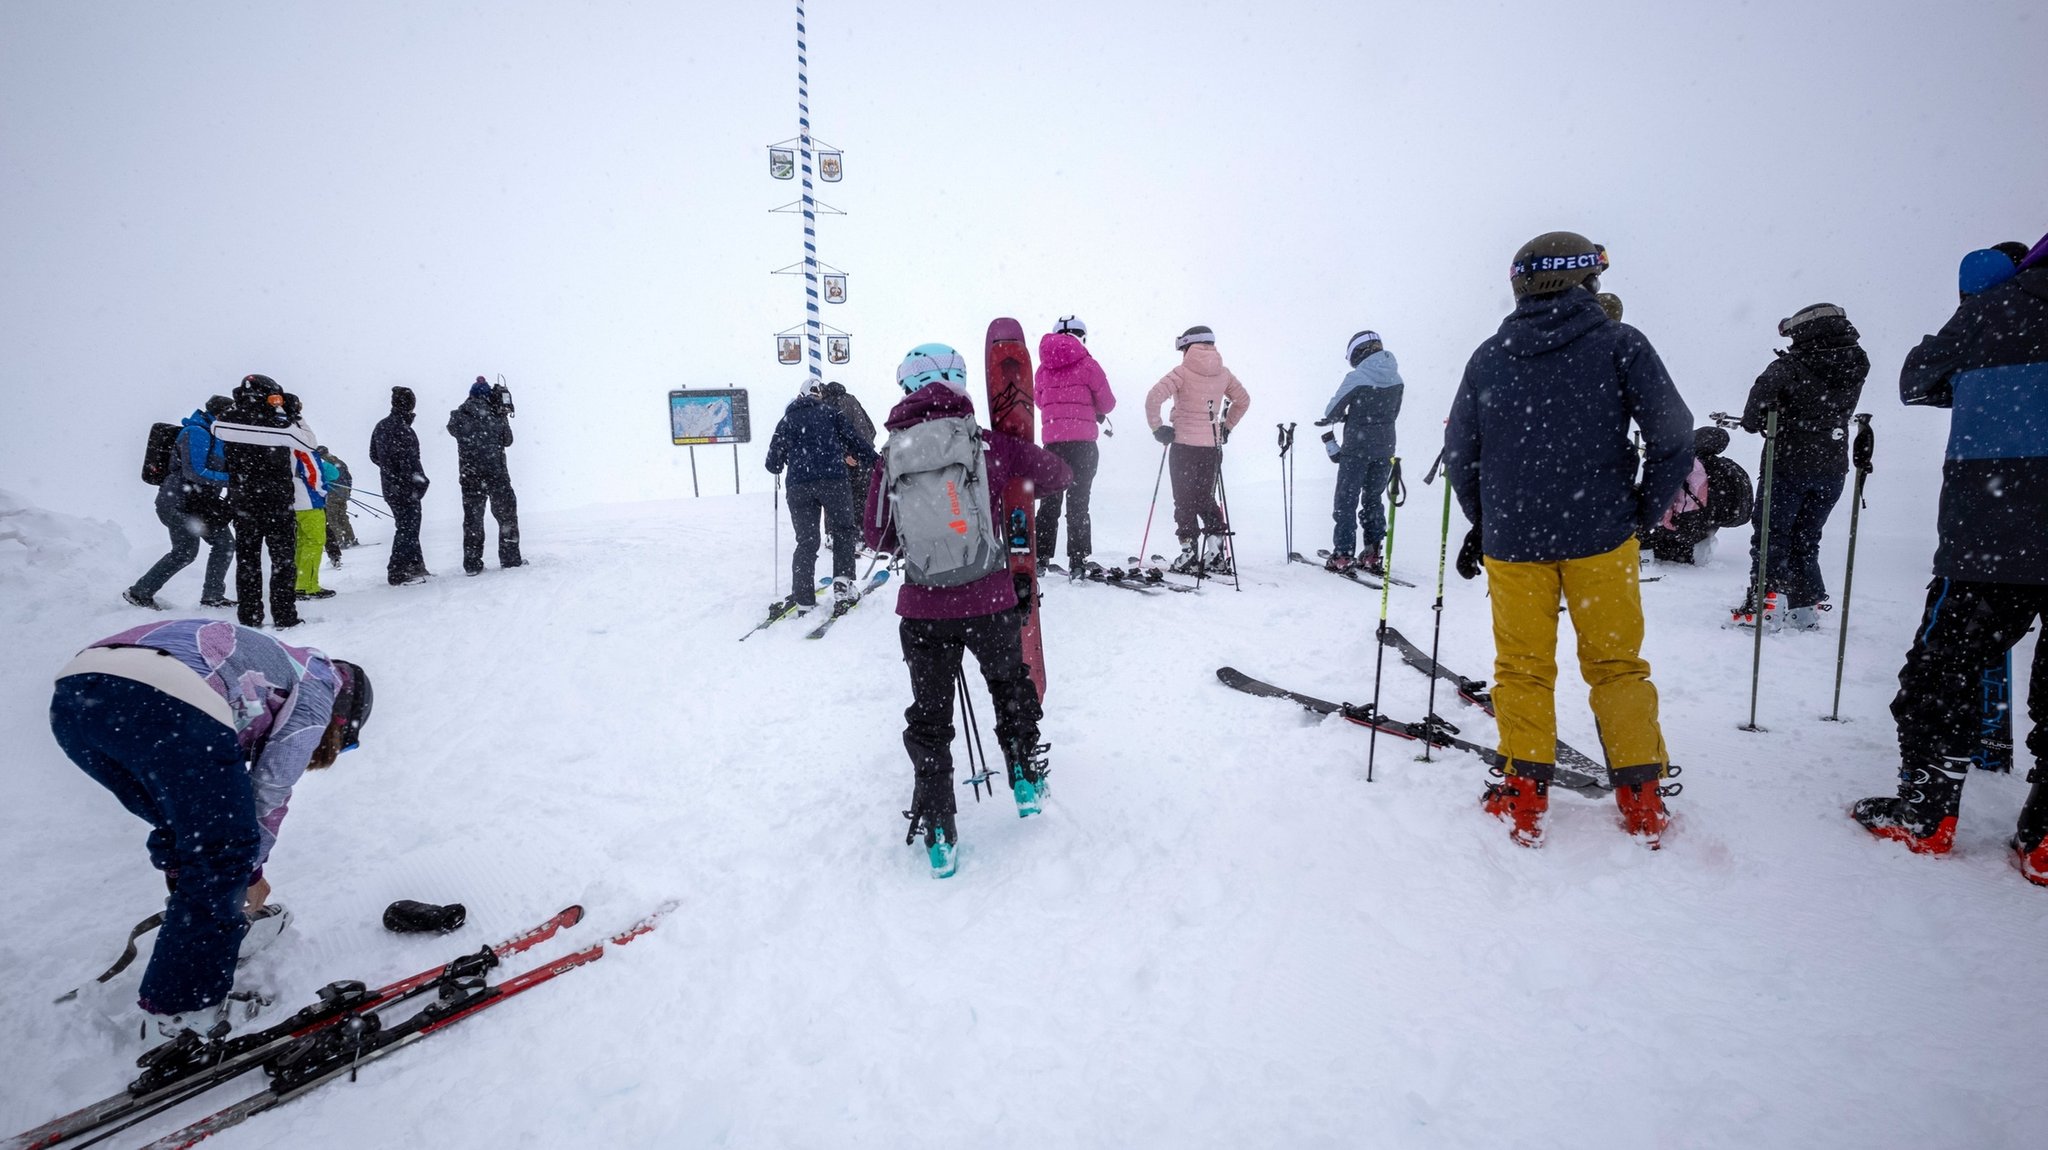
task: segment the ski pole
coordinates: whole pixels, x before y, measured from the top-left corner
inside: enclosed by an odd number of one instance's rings
[[[1762,505],[1760,516],[1757,566],[1753,576],[1751,605],[1755,629],[1749,723],[1739,729],[1751,732],[1762,732],[1756,721],[1760,674],[1761,651],[1768,598],[1768,565],[1772,491],[1778,412],[1774,407],[1767,413],[1766,440],[1761,491]]]
[[[1283,517],[1283,540],[1287,556],[1291,559],[1294,554],[1292,530],[1293,514],[1290,475],[1291,450],[1293,443],[1294,423],[1278,423],[1277,428],[1282,485]]]
[[[969,769],[968,781],[977,802],[981,801],[981,787],[986,784],[993,795],[992,779],[979,729],[978,721],[963,668],[956,668],[956,682],[964,720],[963,725],[964,743]],[[977,757],[980,765],[977,771]]]
[[[1374,726],[1370,729],[1368,755],[1368,783],[1374,781],[1377,724],[1381,717],[1379,707],[1386,640],[1390,591],[1393,582],[1390,577],[1396,515],[1403,500],[1397,497],[1390,500],[1387,530],[1384,538],[1383,564],[1390,576],[1382,579],[1380,611],[1376,635],[1375,676],[1372,707]],[[1400,457],[1392,457],[1393,471],[1390,487],[1400,484]]]
[[[1442,502],[1439,556],[1435,599],[1432,609],[1435,615],[1431,652],[1431,661],[1428,703],[1424,721],[1426,728],[1433,733],[1439,721],[1434,710],[1443,609],[1449,521],[1451,502],[1451,486],[1447,479]],[[1443,453],[1440,448],[1439,456],[1425,477],[1425,485],[1432,484],[1443,469]],[[1424,739],[1423,761],[1430,761],[1431,741]]]
[[[771,567],[771,588],[778,588],[780,584],[779,563],[779,521],[780,499],[780,472],[775,474],[771,503],[773,523]]]
[[[1161,456],[1155,479],[1155,486],[1148,512],[1147,519],[1138,554],[1133,557],[1133,565],[1141,564],[1146,561],[1149,532],[1152,522],[1167,460],[1170,443],[1161,443]]]
[[[1873,469],[1874,432],[1871,427],[1871,415],[1863,413],[1854,416],[1858,429],[1853,449],[1854,466],[1857,472],[1852,499],[1852,515],[1848,538],[1847,557],[1843,587],[1842,617],[1839,627],[1837,664],[1831,712],[1827,721],[1839,721],[1839,703],[1844,670],[1859,516],[1863,500],[1865,481]]]
[[[1223,447],[1226,437],[1229,406],[1228,400],[1219,416],[1212,400],[1210,405],[1212,422],[1218,455],[1215,485],[1215,495],[1222,528],[1221,537],[1223,541],[1219,552],[1228,562],[1234,590],[1241,592],[1241,579],[1235,566],[1234,537],[1229,515],[1223,465]]]

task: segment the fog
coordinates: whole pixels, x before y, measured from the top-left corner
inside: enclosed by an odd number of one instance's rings
[[[894,396],[893,365],[915,343],[949,341],[975,359],[989,318],[1016,315],[1034,335],[1075,311],[1123,401],[1104,482],[1148,486],[1157,451],[1142,435],[1141,393],[1175,362],[1173,335],[1205,323],[1255,399],[1247,422],[1268,457],[1274,420],[1311,421],[1342,374],[1344,340],[1362,326],[1381,331],[1409,381],[1403,453],[1427,459],[1465,359],[1510,307],[1505,267],[1520,242],[1552,228],[1584,231],[1613,255],[1607,283],[1660,351],[1696,413],[1735,406],[1776,345],[1775,320],[1819,299],[1846,306],[1874,359],[1868,400],[1884,436],[1877,483],[1927,531],[1945,416],[1898,409],[1893,388],[1902,354],[1953,309],[1955,264],[1964,251],[2048,229],[2044,20],[2037,2],[1575,5],[819,3],[809,9],[813,130],[846,153],[846,182],[821,186],[820,256],[851,273],[849,301],[824,317],[855,335],[841,378],[879,415]],[[674,3],[294,4],[13,2],[0,9],[0,385],[15,425],[0,456],[0,485],[50,507],[155,528],[137,473],[146,429],[261,371],[305,397],[309,422],[374,486],[365,443],[394,383],[417,389],[435,515],[453,516],[453,450],[439,423],[477,374],[505,375],[519,402],[512,467],[524,504],[543,507],[688,495],[687,458],[666,440],[664,394],[675,386],[752,388],[758,441],[741,451],[744,486],[763,491],[762,440],[805,370],[775,363],[772,334],[803,321],[801,280],[767,274],[802,258],[795,183],[770,179],[764,145],[796,134],[794,5]],[[731,490],[730,452],[700,451],[706,494]]]

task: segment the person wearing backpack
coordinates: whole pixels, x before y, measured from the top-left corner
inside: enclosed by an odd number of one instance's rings
[[[821,511],[831,536],[834,610],[852,602],[857,532],[846,472],[849,458],[872,470],[876,457],[871,438],[863,440],[842,412],[823,398],[813,381],[791,401],[774,431],[765,460],[766,470],[779,475],[787,471],[786,497],[796,537],[791,557],[791,591],[787,602],[806,609],[816,603],[816,562],[820,544]]]
[[[1099,573],[1102,566],[1092,561],[1091,489],[1099,464],[1098,427],[1117,404],[1104,372],[1086,348],[1087,326],[1073,315],[1058,320],[1058,329],[1040,339],[1039,362],[1034,381],[1034,399],[1040,415],[1044,446],[1068,465],[1075,479],[1066,492],[1040,493],[1035,525],[1037,559],[1042,566],[1055,560],[1063,508],[1067,515],[1068,569],[1075,577]]]
[[[1020,818],[1037,812],[1042,798],[1048,748],[1038,742],[1042,706],[1023,656],[1019,591],[1008,568],[1008,552],[996,529],[999,496],[1012,477],[1028,480],[1040,496],[1069,486],[1073,473],[1059,457],[1039,446],[976,425],[963,357],[946,344],[927,344],[914,349],[898,368],[898,381],[907,394],[884,421],[890,437],[873,471],[862,522],[868,546],[900,556],[906,582],[897,596],[900,642],[913,690],[903,738],[914,772],[909,837],[922,833],[935,878],[952,874],[958,840],[951,754],[954,699],[965,651],[975,653],[995,709],[994,728]]]
[[[1764,627],[1818,630],[1821,606],[1828,596],[1818,557],[1823,528],[1841,495],[1849,466],[1849,424],[1871,365],[1843,308],[1818,302],[1779,322],[1778,334],[1791,341],[1755,381],[1743,411],[1742,428],[1748,432],[1763,434],[1770,410],[1778,412],[1777,440],[1769,500],[1769,572],[1756,571],[1764,513],[1759,511],[1752,540],[1750,584],[1743,603],[1731,613],[1736,625],[1755,626],[1760,580]]]
[[[231,408],[233,400],[218,395],[183,420],[172,449],[170,462],[154,503],[158,519],[169,529],[171,549],[121,596],[132,605],[161,610],[154,597],[170,578],[195,560],[203,541],[209,548],[201,595],[201,605],[213,607],[233,606],[236,602],[225,597],[226,574],[235,552],[231,512],[223,494],[229,481],[222,444],[211,432],[216,419]]]
[[[345,462],[333,455],[327,447],[319,446],[315,453],[328,488],[327,505],[327,534],[326,552],[331,563],[337,567],[341,565],[341,550],[358,546],[347,511],[347,505],[353,493],[351,472]]]
[[[1227,574],[1225,537],[1228,532],[1215,493],[1222,464],[1222,446],[1249,409],[1249,394],[1225,365],[1215,347],[1215,335],[1207,326],[1195,326],[1176,337],[1174,346],[1183,356],[1182,363],[1167,373],[1146,395],[1146,417],[1156,441],[1169,446],[1176,536],[1183,546],[1168,568],[1176,572],[1194,571],[1199,565],[1214,573]],[[1201,556],[1199,538],[1210,535],[1209,555]],[[1171,399],[1170,422],[1161,418],[1161,406]]]
[[[1374,575],[1384,575],[1380,548],[1387,527],[1382,496],[1390,480],[1397,448],[1396,425],[1405,390],[1394,355],[1385,349],[1377,331],[1360,331],[1348,340],[1346,358],[1351,367],[1316,426],[1342,423],[1345,429],[1340,449],[1331,442],[1331,432],[1324,435],[1338,469],[1335,493],[1333,542],[1326,568],[1342,574],[1356,567]]]
[[[296,559],[297,528],[294,512],[294,476],[292,454],[295,449],[312,450],[318,444],[297,431],[285,413],[283,390],[268,376],[250,375],[235,389],[233,406],[214,423],[213,433],[224,442],[229,501],[235,515],[237,615],[244,627],[261,628],[265,614],[263,560],[267,549],[271,568],[268,581],[270,618],[277,629],[297,626]]]
[[[463,515],[463,568],[466,575],[478,575],[483,571],[484,517],[486,502],[498,528],[497,556],[502,569],[523,565],[515,496],[504,451],[513,444],[513,434],[502,399],[483,376],[477,376],[464,402],[451,413],[445,429],[456,441],[458,452],[458,477]]]
[[[1641,532],[1642,542],[1659,562],[1695,565],[1703,563],[1711,552],[1711,543],[1719,529],[1747,525],[1752,515],[1753,493],[1750,478],[1740,466],[1723,455],[1731,440],[1726,430],[1710,425],[1694,430],[1695,463],[1683,486],[1661,519]]]

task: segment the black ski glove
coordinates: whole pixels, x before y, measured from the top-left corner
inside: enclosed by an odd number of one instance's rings
[[[1170,425],[1163,425],[1154,429],[1152,434],[1155,440],[1163,444],[1172,444],[1176,437],[1173,429]]]
[[[1482,569],[1482,538],[1480,526],[1475,524],[1468,532],[1458,554],[1455,565],[1458,574],[1463,578],[1469,580],[1478,576]]]

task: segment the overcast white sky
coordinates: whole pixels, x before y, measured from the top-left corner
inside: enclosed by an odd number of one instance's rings
[[[1663,354],[1697,414],[1735,405],[1769,357],[1777,318],[1818,299],[1847,306],[1875,361],[1869,400],[1899,464],[1879,477],[1932,491],[1945,418],[1895,406],[1900,357],[1953,308],[1955,262],[1966,250],[2047,230],[2048,12],[2040,3],[1445,4],[819,2],[810,6],[814,130],[846,151],[847,179],[824,197],[852,214],[821,223],[822,258],[853,273],[851,302],[826,316],[856,337],[843,379],[876,410],[894,398],[893,364],[914,343],[950,341],[975,359],[988,318],[1014,314],[1035,334],[1076,311],[1129,410],[1104,467],[1111,478],[1147,484],[1157,453],[1137,433],[1141,392],[1173,363],[1172,336],[1205,322],[1254,396],[1253,426],[1313,418],[1341,375],[1344,340],[1360,326],[1382,331],[1411,384],[1403,452],[1427,458],[1465,358],[1510,307],[1504,268],[1521,241],[1555,227],[1583,231],[1611,250],[1610,287]],[[0,486],[57,509],[150,524],[147,492],[134,477],[146,428],[261,370],[303,395],[315,429],[358,467],[393,382],[419,390],[428,464],[453,515],[453,453],[438,424],[475,374],[506,374],[520,402],[513,475],[530,507],[688,494],[681,450],[667,445],[663,396],[674,385],[752,387],[762,439],[801,373],[774,363],[771,333],[802,321],[800,282],[766,273],[801,258],[798,221],[766,211],[796,194],[767,175],[764,145],[795,134],[793,3],[130,3],[15,0],[0,7],[0,386],[14,425],[0,456]],[[748,488],[762,488],[758,443],[745,457]],[[710,455],[705,475],[730,481],[730,458]]]

